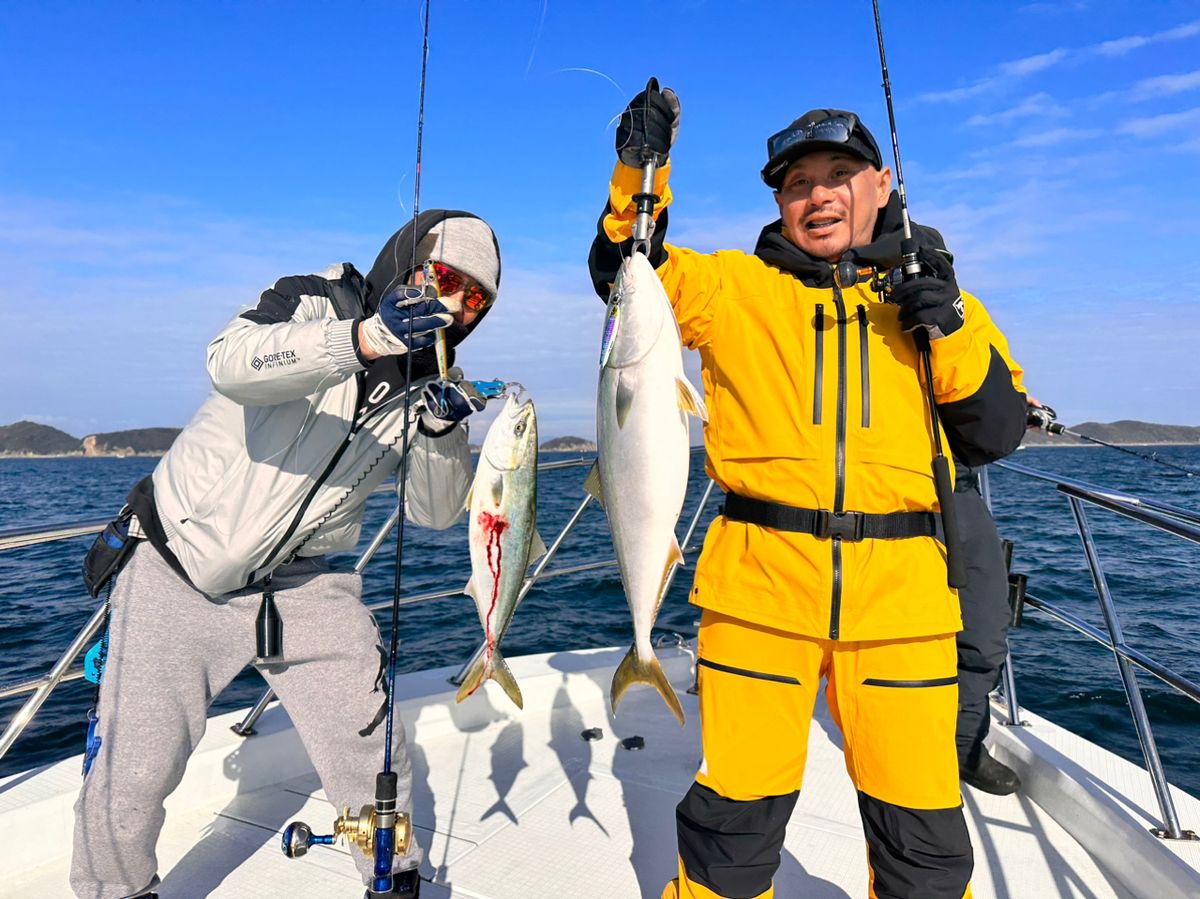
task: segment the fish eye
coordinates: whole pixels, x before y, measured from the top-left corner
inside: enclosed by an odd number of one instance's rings
[[[515,435],[519,436],[523,435],[526,429],[526,425],[524,421],[517,424],[515,431]]]

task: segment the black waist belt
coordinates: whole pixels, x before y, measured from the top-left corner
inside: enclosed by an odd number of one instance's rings
[[[839,537],[844,540],[856,542],[867,538],[892,539],[932,536],[942,540],[940,516],[932,512],[900,512],[876,514],[851,511],[835,512],[830,510],[798,508],[770,501],[754,499],[728,492],[722,512],[728,518],[780,530],[805,533],[821,538]]]
[[[179,560],[167,545],[167,537],[158,515],[154,497],[152,475],[147,475],[131,489],[125,500],[136,516],[146,538],[172,570],[189,586],[195,588]]]

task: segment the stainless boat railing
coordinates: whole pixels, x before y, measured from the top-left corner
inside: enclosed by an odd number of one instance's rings
[[[1093,626],[1059,605],[1025,592],[1023,603],[1074,629],[1081,634],[1113,652],[1139,743],[1162,816],[1163,827],[1150,829],[1159,838],[1197,840],[1196,832],[1182,828],[1172,799],[1138,681],[1132,666],[1136,665],[1194,701],[1200,702],[1200,686],[1127,644],[1115,603],[1107,582],[1084,504],[1090,504],[1200,545],[1200,514],[1170,504],[1147,500],[1119,491],[1109,490],[1074,479],[1049,473],[1007,460],[994,464],[1013,473],[1050,483],[1067,498],[1084,551],[1107,633]],[[1009,726],[1022,726],[1011,650],[1002,677]],[[990,489],[985,469],[981,484],[985,498],[991,507]]]
[[[1026,592],[1023,602],[1113,651],[1165,826],[1152,830],[1157,836],[1174,839],[1196,839],[1194,832],[1182,829],[1172,800],[1140,689],[1131,665],[1138,666],[1194,701],[1200,702],[1200,686],[1126,644],[1117,611],[1106,580],[1083,504],[1088,503],[1200,545],[1200,515],[1187,509],[1104,488],[1009,461],[994,463],[1009,471],[1053,484],[1068,500],[1083,545],[1108,634],[1055,604]],[[83,678],[83,669],[69,667],[103,627],[105,607],[102,603],[44,677],[0,687],[0,700],[27,693],[33,694],[11,720],[0,737],[0,759],[5,755],[58,684]],[[524,582],[520,596],[524,597],[536,582],[617,565],[615,558],[545,570],[593,498],[587,494]],[[95,533],[108,521],[77,521],[45,528],[0,530],[0,551]],[[1008,725],[1021,725],[1011,652],[1002,674]],[[356,562],[354,572],[363,571],[397,522],[398,510],[393,510]],[[693,515],[681,545],[686,555],[715,486],[710,480]],[[247,737],[273,696],[268,687],[234,731]],[[461,595],[462,589],[447,589],[400,598],[402,606]],[[540,464],[539,471],[592,465],[592,458],[580,458]],[[369,604],[371,611],[390,607],[391,599]],[[985,470],[981,485],[990,506],[990,492]],[[450,680],[459,683],[471,660]],[[391,488],[385,485],[376,492],[389,492]]]
[[[0,700],[28,693],[33,694],[11,719],[0,737],[0,759],[2,759],[59,684],[83,679],[83,667],[70,668],[72,664],[103,628],[106,608],[102,602],[87,623],[76,635],[67,649],[44,676],[0,687]],[[526,579],[518,600],[523,599],[535,582],[616,566],[616,558],[567,566],[546,571],[546,567],[594,498],[585,492],[584,498]],[[23,529],[0,530],[0,551],[35,545],[95,533],[108,524],[108,519]],[[398,509],[394,509],[355,562],[354,573],[361,573],[394,528],[398,519]],[[247,737],[254,733],[253,726],[274,696],[268,687],[242,721],[231,728],[237,733]],[[691,548],[691,540],[703,515],[714,486],[710,481],[690,522],[682,547],[686,554]],[[408,606],[428,601],[462,595],[462,588],[428,592],[401,598],[400,606]],[[594,459],[582,457],[539,464],[538,472],[592,465]],[[368,608],[373,611],[389,608],[393,602],[388,599],[368,604]],[[470,664],[469,660],[451,682],[458,683]],[[374,492],[393,493],[393,487],[384,485]],[[693,455],[703,450],[696,447],[691,450]]]

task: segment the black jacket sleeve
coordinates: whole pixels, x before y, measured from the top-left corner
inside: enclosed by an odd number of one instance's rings
[[[1015,388],[1009,369],[1001,353],[992,345],[989,367],[983,383],[973,395],[954,402],[939,404],[938,410],[954,459],[969,467],[979,466],[1007,456],[1019,446],[1024,434],[1026,423],[1026,396]]]

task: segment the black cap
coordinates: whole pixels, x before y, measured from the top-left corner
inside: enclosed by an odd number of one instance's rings
[[[854,113],[835,109],[818,109],[809,111],[785,128],[767,139],[768,162],[761,171],[762,180],[775,191],[780,188],[784,175],[792,163],[808,153],[819,151],[843,151],[862,158],[878,170],[883,168],[882,156],[873,136]]]

